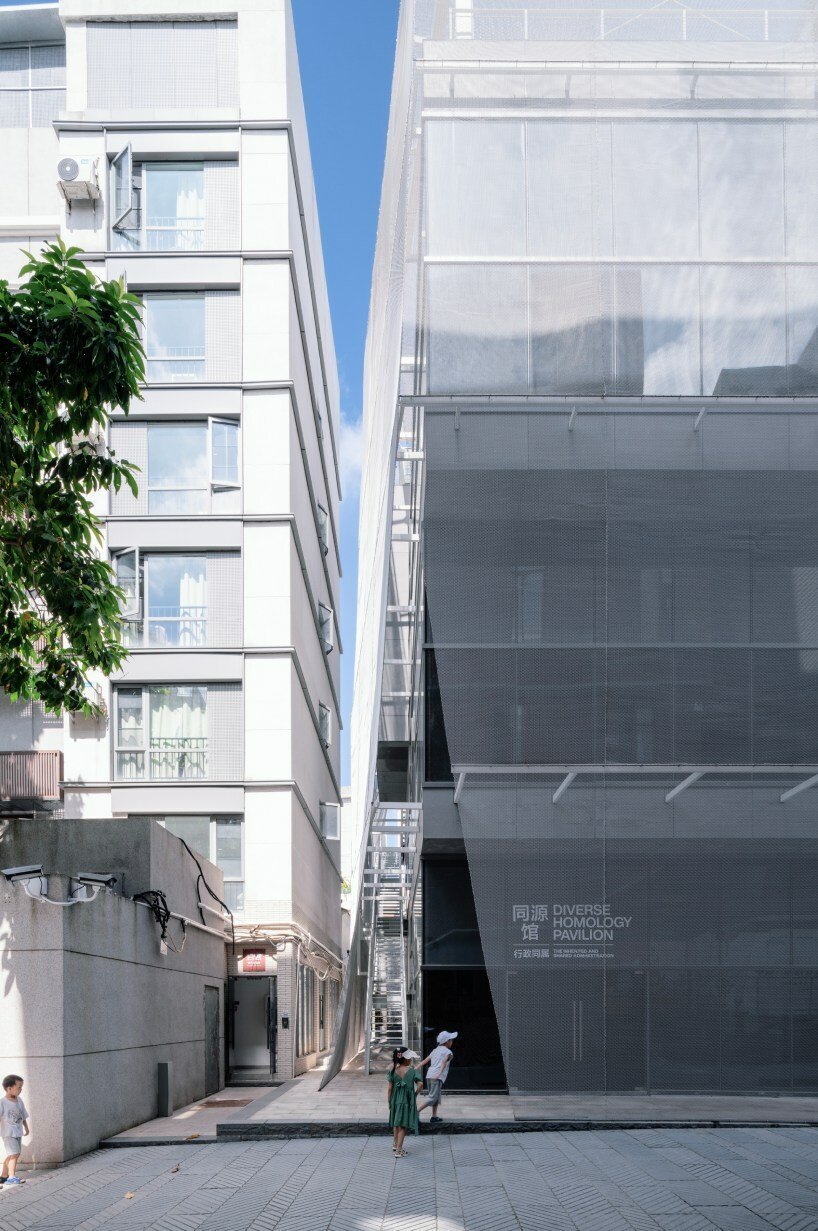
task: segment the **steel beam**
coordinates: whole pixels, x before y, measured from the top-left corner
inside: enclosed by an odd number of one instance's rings
[[[815,774],[781,794],[780,798],[780,802],[784,803],[791,798],[810,788],[818,783],[818,774]]]
[[[703,772],[696,771],[690,774],[681,782],[669,791],[665,796],[665,804],[669,803],[703,776]]]
[[[577,776],[577,771],[571,771],[566,776],[554,792],[552,796],[552,801],[555,805],[560,799],[569,788]]]

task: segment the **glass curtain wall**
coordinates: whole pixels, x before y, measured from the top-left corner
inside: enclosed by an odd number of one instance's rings
[[[427,775],[439,781],[460,777],[459,809],[482,946],[510,1088],[521,1091],[818,1090],[818,909],[810,889],[818,873],[815,795],[800,787],[818,772],[818,417],[818,243],[813,223],[818,202],[815,48],[797,58],[765,42],[764,69],[683,64],[685,50],[669,42],[654,69],[637,56],[560,72],[499,66],[427,75],[423,87],[423,357],[417,370],[426,429]],[[434,896],[435,876],[425,890],[427,966],[438,962]]]

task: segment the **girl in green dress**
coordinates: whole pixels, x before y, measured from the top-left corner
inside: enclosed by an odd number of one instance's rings
[[[407,1152],[402,1148],[406,1133],[409,1129],[416,1134],[419,1132],[416,1102],[417,1084],[423,1081],[421,1072],[412,1067],[411,1061],[419,1058],[416,1052],[400,1047],[393,1052],[393,1064],[388,1076],[388,1091],[389,1123],[393,1133],[393,1151],[396,1157],[403,1157]]]

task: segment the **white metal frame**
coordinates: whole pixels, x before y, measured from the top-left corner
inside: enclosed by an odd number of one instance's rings
[[[173,426],[186,426],[203,425],[206,432],[207,477],[201,487],[187,487],[177,484],[172,487],[159,487],[152,483],[149,462],[147,467],[146,486],[149,503],[151,493],[172,491],[185,492],[201,492],[205,494],[208,507],[206,511],[212,513],[213,492],[242,490],[242,469],[241,424],[239,419],[226,416],[207,416],[199,419],[183,420],[155,420],[147,423],[148,443],[148,459],[150,455],[150,433],[152,429]],[[237,445],[237,476],[235,482],[214,478],[213,469],[213,424],[224,424],[235,428]]]

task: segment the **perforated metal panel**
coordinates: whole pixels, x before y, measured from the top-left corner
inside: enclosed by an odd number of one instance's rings
[[[208,706],[209,776],[214,779],[224,780],[242,779],[244,772],[244,725],[242,689],[240,683],[217,683],[208,685]]]
[[[91,22],[87,23],[88,107],[108,109],[140,107],[148,97],[152,107],[230,107],[238,105],[237,21],[198,21],[175,21]]]
[[[210,249],[232,249],[240,247],[240,178],[238,161],[205,161],[204,166],[205,219],[205,248]]]
[[[815,18],[795,1],[730,0],[724,5],[555,4],[550,0],[406,0],[402,17],[367,351],[359,644],[354,746],[358,807],[366,810],[391,699],[370,695],[393,681],[380,656],[402,656],[391,582],[403,559],[388,542],[396,437],[414,404],[425,417],[424,563],[429,639],[426,762],[442,781],[451,759],[479,926],[510,1085],[521,1090],[816,1090],[818,920],[805,888],[818,869],[813,795],[787,793],[817,770],[813,486],[818,470],[818,287],[814,219],[818,197]]]
[[[207,643],[212,646],[240,646],[243,642],[242,601],[242,566],[240,552],[210,552],[207,557]]]
[[[147,423],[134,421],[128,422],[113,420],[110,427],[110,441],[113,452],[120,458],[133,463],[140,468],[137,476],[138,496],[134,497],[128,485],[124,483],[118,492],[110,490],[110,504],[111,514],[117,516],[129,516],[144,515],[148,513],[148,471],[147,467],[148,451],[148,436]]]
[[[212,381],[241,379],[241,304],[239,291],[212,291],[205,294],[206,380]]]
[[[711,74],[691,113],[608,117],[600,99],[671,95],[670,79],[625,83],[599,71],[565,81],[565,92],[584,100],[581,118],[508,118],[519,96],[513,78],[486,80],[485,109],[504,96],[503,113],[427,121],[425,330],[429,394],[460,396],[457,412],[429,402],[426,413],[425,574],[429,639],[435,648],[426,763],[444,779],[450,761],[509,1086],[523,1090],[781,1090],[818,1087],[818,1068],[804,1058],[804,995],[818,960],[818,921],[800,890],[802,867],[818,872],[818,838],[794,798],[780,798],[818,767],[818,561],[813,550],[818,473],[814,412],[818,284],[800,219],[818,181],[804,163],[816,114],[785,121],[775,108],[797,84]],[[541,21],[560,39],[544,6],[480,5],[460,37],[526,39]],[[632,42],[668,38],[679,13],[633,13]],[[567,17],[601,22],[596,38],[609,37],[611,11]],[[730,98],[742,116],[725,121],[710,101]],[[703,415],[677,399],[716,396]],[[534,406],[514,394],[567,399]],[[526,80],[526,105],[543,85]],[[776,407],[765,398],[802,399]]]

